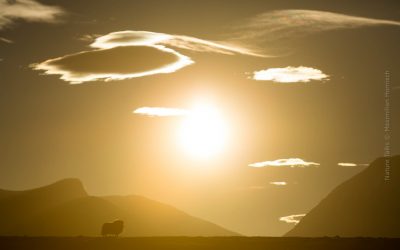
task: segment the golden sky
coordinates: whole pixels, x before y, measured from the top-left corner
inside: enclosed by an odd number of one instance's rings
[[[398,17],[399,2],[395,1],[366,2],[362,1],[252,1],[239,0],[197,1],[171,0],[129,1],[88,0],[84,1],[42,0],[0,1],[0,188],[11,189],[31,188],[68,177],[79,177],[92,194],[138,194],[168,203],[190,213],[246,235],[281,235],[290,229],[301,215],[305,214],[335,186],[364,168],[367,163],[383,154],[385,71],[391,74],[391,127],[399,126],[399,85],[398,81],[400,21]],[[393,129],[391,136],[393,154],[400,152],[398,131]]]

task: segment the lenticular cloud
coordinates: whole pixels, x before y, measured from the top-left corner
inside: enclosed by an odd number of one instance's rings
[[[90,45],[94,50],[81,52],[47,60],[43,62],[31,65],[33,69],[43,71],[49,75],[60,75],[60,79],[76,84],[91,81],[104,80],[102,81],[120,80],[175,72],[195,62],[188,56],[184,55],[173,48],[199,52],[205,52],[231,55],[240,54],[254,56],[264,56],[251,50],[241,47],[210,41],[188,36],[174,35],[145,31],[119,31],[95,38],[95,39]]]
[[[54,75],[61,75],[61,79],[69,82],[73,84],[77,84],[90,81],[105,80],[103,81],[120,80],[141,77],[158,74],[171,73],[180,69],[193,63],[191,59],[171,49],[160,46],[118,46],[110,48],[86,51],[57,58],[48,60],[31,66],[36,70],[44,70],[45,74]]]

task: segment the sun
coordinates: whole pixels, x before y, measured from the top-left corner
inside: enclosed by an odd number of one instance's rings
[[[226,148],[229,130],[227,124],[218,110],[214,107],[204,104],[200,104],[195,106],[183,120],[179,133],[179,141],[184,151],[189,155],[196,158],[208,159],[219,154]]]

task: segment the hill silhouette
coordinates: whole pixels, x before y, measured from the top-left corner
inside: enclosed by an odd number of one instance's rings
[[[400,237],[400,163],[400,156],[394,156],[390,158],[380,158],[371,163],[369,167],[357,175],[337,187],[302,219],[292,230],[288,232],[285,236],[315,237],[323,236],[368,237]],[[389,166],[385,163],[389,160]]]
[[[237,234],[211,223],[189,215],[171,206],[139,196],[116,196],[98,197],[88,195],[79,179],[65,179],[44,187],[23,191],[16,191],[0,190],[0,235],[57,236],[95,236],[100,234],[101,225],[105,222],[121,219],[125,222],[124,236],[232,236]]]

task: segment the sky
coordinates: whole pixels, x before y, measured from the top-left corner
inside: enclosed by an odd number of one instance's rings
[[[372,160],[383,155],[388,144],[392,155],[399,154],[400,96],[399,70],[400,8],[399,1],[296,1],[218,0],[214,1],[108,0],[69,1],[65,0],[0,0],[0,188],[18,190],[37,187],[68,177],[80,177],[89,193],[97,195],[120,194],[138,194],[170,204],[187,212],[243,234],[277,236],[286,232],[337,185],[364,169]]]

